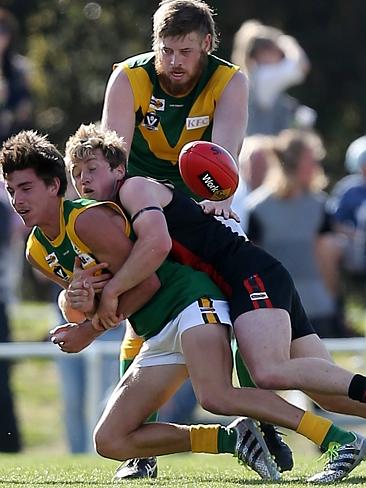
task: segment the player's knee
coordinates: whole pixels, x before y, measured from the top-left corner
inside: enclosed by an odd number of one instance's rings
[[[214,414],[221,415],[230,415],[225,406],[228,402],[224,399],[228,397],[224,390],[216,391],[205,390],[207,391],[202,391],[197,394],[198,401],[204,410],[208,411]]]
[[[104,457],[110,457],[108,454],[108,440],[109,442],[108,436],[104,433],[103,429],[96,429],[94,432],[93,438],[95,450],[98,454]]]
[[[118,459],[123,460],[129,458],[128,452],[123,448],[127,446],[123,439],[123,436],[119,435],[118,438],[114,436],[109,432],[103,429],[96,429],[94,433],[94,444],[96,452],[101,456],[106,458],[113,459]]]
[[[258,388],[265,389],[279,389],[283,388],[283,379],[282,375],[277,372],[274,368],[264,368],[254,368],[254,371],[251,371],[252,378]]]

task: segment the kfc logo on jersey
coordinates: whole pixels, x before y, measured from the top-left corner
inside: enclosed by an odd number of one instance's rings
[[[142,124],[146,129],[151,130],[158,130],[158,126],[160,121],[160,117],[154,112],[147,112],[145,116]]]
[[[150,102],[150,106],[154,109],[160,111],[164,111],[165,109],[165,100],[163,99],[156,98],[152,95]]]
[[[188,117],[186,120],[186,129],[189,130],[197,129],[202,127],[206,127],[209,125],[210,121],[209,116],[201,116],[199,117]]]

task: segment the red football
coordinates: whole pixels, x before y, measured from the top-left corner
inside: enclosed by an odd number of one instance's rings
[[[179,155],[179,169],[183,180],[188,187],[193,193],[202,198],[215,201],[224,200],[232,196],[238,185],[239,180],[238,169],[234,159],[228,151],[219,145],[212,142],[202,141],[193,141],[185,145],[182,149]]]

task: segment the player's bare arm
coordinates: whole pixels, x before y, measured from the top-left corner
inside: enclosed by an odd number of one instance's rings
[[[126,145],[127,154],[129,153],[133,137],[135,125],[135,118],[134,99],[130,83],[126,74],[120,68],[116,68],[111,75],[107,85],[102,116],[102,128],[115,130],[120,136],[124,138]]]
[[[105,332],[105,330],[96,330],[93,326],[91,320],[80,323],[74,323],[72,322],[58,326],[50,331],[51,341],[59,347],[63,352],[72,353],[77,353],[81,351],[91,344],[95,339]]]
[[[122,205],[132,217],[133,223],[133,228],[137,238],[129,255],[121,269],[117,272],[104,288],[101,299],[101,304],[106,312],[110,297],[118,296],[142,282],[157,270],[171,250],[171,240],[162,208],[171,200],[171,191],[159,183],[140,177],[135,177],[127,180],[121,188],[119,194]]]
[[[212,141],[222,146],[229,151],[237,162],[239,153],[243,142],[247,125],[248,82],[246,76],[241,72],[237,72],[230,81],[223,92],[217,104],[213,122]],[[230,210],[232,198],[219,202],[205,201],[201,203],[206,213],[211,213],[217,215],[221,215],[225,218],[233,218],[238,221],[240,220],[236,214]]]
[[[124,233],[125,222],[121,215],[117,214],[114,210],[106,207],[94,207],[88,209],[79,216],[75,223],[75,229],[77,234],[92,251],[99,262],[108,262],[110,271],[115,274],[122,266],[127,259],[133,245],[129,238]],[[106,323],[103,322],[104,327],[111,327],[117,325],[122,319],[127,317],[138,310],[150,300],[160,286],[160,283],[156,275],[152,275],[144,281],[120,297],[116,297],[114,305],[116,310],[119,302],[119,315],[114,317],[113,320]]]
[[[241,72],[237,72],[233,77],[225,88],[217,104],[214,116],[212,136],[212,141],[222,146],[230,152],[236,161],[238,157],[244,138],[247,125],[247,121],[248,115],[247,111],[248,95],[248,84],[246,76]]]

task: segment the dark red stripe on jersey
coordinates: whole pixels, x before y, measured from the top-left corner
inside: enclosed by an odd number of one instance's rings
[[[173,257],[179,262],[183,264],[188,265],[197,270],[202,271],[207,273],[227,297],[230,298],[232,294],[232,288],[215,269],[213,265],[205,262],[198,256],[191,251],[183,245],[177,241],[173,239],[171,252]]]
[[[274,308],[266,292],[264,284],[262,280],[257,273],[244,280],[244,285],[250,295],[254,293],[265,293],[268,297],[264,299],[252,300],[253,305],[255,309],[262,308]]]
[[[253,289],[251,277],[246,279],[243,282],[245,287],[249,294],[250,295],[254,291]],[[256,309],[260,308],[260,303],[259,305],[258,301],[252,301],[253,307]]]
[[[266,290],[263,282],[259,275],[254,275],[254,276],[257,282],[258,283],[261,290],[262,291],[266,293]],[[267,296],[268,298],[265,299],[266,307],[269,308],[273,308],[273,304],[267,294]]]

